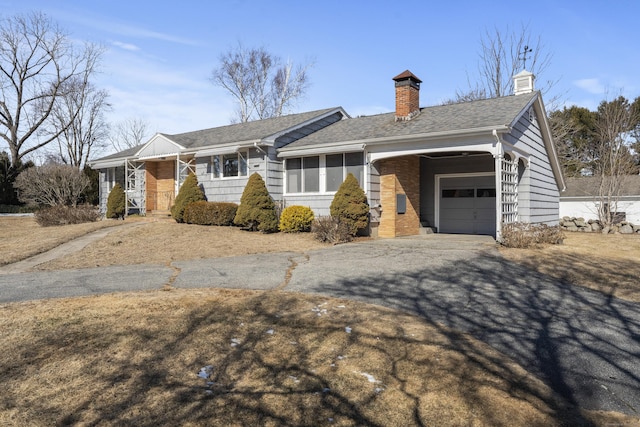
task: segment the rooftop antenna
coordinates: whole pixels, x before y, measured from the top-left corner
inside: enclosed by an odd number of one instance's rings
[[[527,45],[525,45],[521,54],[522,55],[519,59],[523,61],[523,69],[527,70],[526,69],[526,61],[528,57],[527,55],[532,52],[532,49]]]

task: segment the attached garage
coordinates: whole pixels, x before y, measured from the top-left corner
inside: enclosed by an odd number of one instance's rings
[[[495,174],[470,174],[451,176],[441,175],[436,177],[437,198],[436,205],[439,214],[436,221],[438,230],[441,233],[478,234],[495,235],[496,227],[496,197]]]

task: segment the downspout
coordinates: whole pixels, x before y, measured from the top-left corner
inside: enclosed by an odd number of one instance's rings
[[[494,152],[495,168],[496,199],[496,241],[499,242],[502,240],[501,234],[502,230],[502,167],[503,153],[502,142],[496,128],[492,132],[492,133],[496,140],[496,147]]]

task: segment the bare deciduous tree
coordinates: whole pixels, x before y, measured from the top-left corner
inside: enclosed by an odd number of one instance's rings
[[[100,48],[92,44],[85,44],[82,49],[78,49],[64,32],[45,15],[41,13],[32,13],[27,15],[17,15],[3,20],[0,25],[0,136],[8,145],[12,168],[17,168],[22,158],[55,140],[75,119],[75,114],[67,124],[59,129],[59,133],[39,132],[50,123],[52,113],[57,105],[62,101],[69,82],[76,79],[86,83],[94,72],[102,52]]]
[[[62,162],[80,168],[87,162],[94,151],[103,148],[108,134],[108,125],[105,120],[104,111],[110,107],[107,101],[108,95],[107,90],[98,90],[92,83],[83,81],[77,77],[67,81],[63,87],[63,96],[60,102],[55,105],[51,115],[51,124],[46,129],[49,133],[58,135],[57,139],[59,156]]]
[[[149,125],[143,118],[128,118],[113,125],[110,132],[109,139],[113,147],[115,147],[119,152],[139,145],[149,136]]]
[[[505,96],[513,94],[513,76],[525,68],[536,75],[538,82],[551,63],[552,55],[546,52],[546,48],[540,36],[532,36],[528,27],[523,25],[519,30],[513,30],[508,27],[503,32],[496,27],[492,30],[486,30],[480,41],[480,49],[477,68],[477,73],[473,73],[474,78],[468,75],[467,82],[469,86],[467,90],[457,91],[455,98],[444,102],[449,103]],[[542,92],[546,94],[557,81],[548,80],[541,85]]]
[[[76,207],[82,196],[83,191],[90,185],[89,178],[80,170],[76,166],[56,164],[53,163],[37,167],[32,167],[20,173],[16,179],[14,185],[18,192],[20,201],[27,203],[40,205],[53,206],[62,205]]]
[[[291,62],[283,64],[279,57],[270,53],[263,48],[245,48],[240,42],[237,47],[221,55],[219,67],[213,70],[211,80],[215,84],[227,90],[238,102],[237,121],[242,122],[258,119],[281,116],[298,99],[304,95],[309,83],[308,71],[313,63],[308,63],[294,68]]]
[[[626,178],[631,174],[638,174],[638,169],[630,148],[631,142],[631,134],[640,122],[640,111],[624,97],[620,96],[611,101],[604,101],[599,105],[597,113],[598,117],[596,124],[597,139],[596,150],[598,159],[594,173],[598,178],[597,198],[598,202],[598,215],[601,222],[605,225],[611,225],[616,221],[615,214],[618,210],[618,204]]]

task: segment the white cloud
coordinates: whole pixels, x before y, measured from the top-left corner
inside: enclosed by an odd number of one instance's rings
[[[139,51],[140,49],[139,47],[133,44],[116,41],[112,41],[111,43],[112,45],[125,50],[132,51]]]
[[[584,79],[576,80],[572,83],[576,86],[590,93],[595,94],[603,94],[605,91],[605,85],[601,83],[599,79],[595,78]]]

